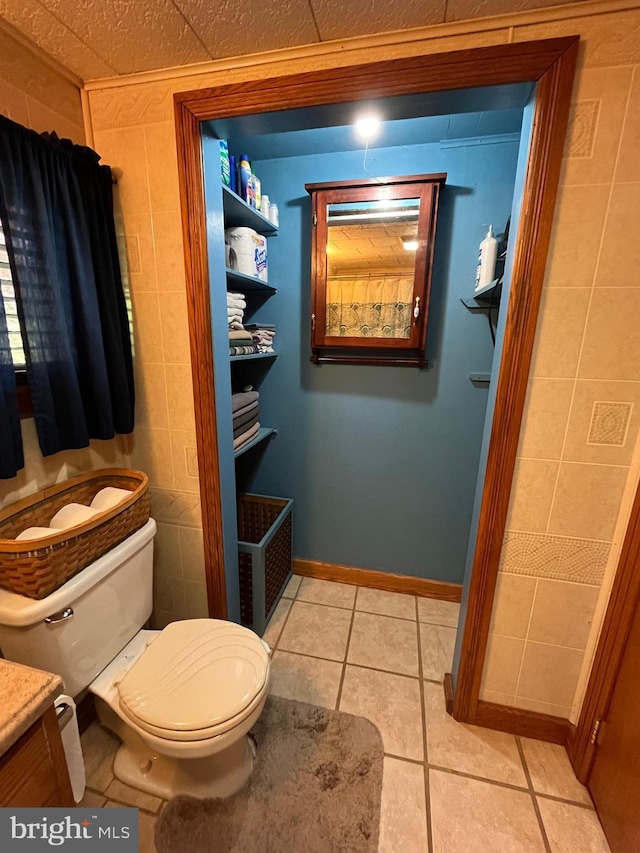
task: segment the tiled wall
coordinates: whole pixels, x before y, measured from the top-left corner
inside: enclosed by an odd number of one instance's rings
[[[170,120],[117,128],[96,128],[94,147],[118,171],[117,200],[117,226],[126,255],[123,266],[132,306],[136,393],[137,397],[136,426],[131,448],[131,466],[143,470],[150,476],[152,513],[158,524],[155,554],[154,623],[160,628],[173,619],[208,615],[204,577],[203,551],[186,304],[182,241],[173,124]]]
[[[640,325],[637,314],[640,307],[640,158],[640,76],[639,55],[630,51],[614,65],[582,68],[580,72],[543,301],[504,545],[482,695],[485,699],[569,718],[582,666],[640,425]],[[612,26],[606,45],[612,50],[617,30]],[[590,64],[588,42],[584,65]]]
[[[72,83],[0,29],[0,113],[16,122],[40,132],[55,130],[59,136],[73,139],[77,143],[84,144],[85,137],[79,89]],[[120,438],[113,441],[94,441],[88,449],[60,453],[43,459],[39,448],[33,419],[22,420],[22,428],[25,468],[12,480],[0,480],[0,507],[9,504],[43,487],[95,468],[128,465],[128,438]]]
[[[200,526],[194,456],[193,413],[188,399],[189,369],[172,102],[174,92],[320,68],[531,39],[580,34],[583,40],[574,99],[574,116],[562,183],[527,407],[485,677],[484,697],[566,715],[572,702],[595,601],[601,582],[638,424],[636,367],[640,348],[638,260],[640,209],[638,143],[640,120],[640,10],[582,15],[579,2],[570,11],[529,13],[487,22],[485,31],[457,35],[452,25],[441,38],[436,29],[404,34],[406,40],[360,46],[342,42],[333,52],[296,54],[270,62],[222,61],[217,70],[187,77],[93,89],[89,95],[97,149],[124,172],[120,187],[131,268],[139,388],[146,399],[146,421],[137,433],[134,457],[151,475],[168,557],[161,559],[157,604],[163,620],[183,611],[195,615],[202,603],[187,583],[192,576],[201,585],[201,555],[195,537]],[[186,531],[194,536],[191,553],[182,538]]]

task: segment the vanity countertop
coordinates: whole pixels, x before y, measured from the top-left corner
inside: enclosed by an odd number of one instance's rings
[[[4,754],[18,739],[44,712],[52,704],[55,697],[62,692],[62,679],[57,675],[2,659],[0,659],[0,695],[2,699],[0,706],[0,755]]]

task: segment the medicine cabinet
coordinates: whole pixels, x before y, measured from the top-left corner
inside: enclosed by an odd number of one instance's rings
[[[312,200],[311,317],[311,360],[315,363],[331,362],[365,364],[388,364],[424,367],[430,286],[431,282],[436,220],[440,191],[446,179],[445,173],[352,181],[305,184]]]

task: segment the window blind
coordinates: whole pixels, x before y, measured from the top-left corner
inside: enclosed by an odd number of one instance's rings
[[[15,368],[24,368],[26,363],[20,326],[17,310],[16,299],[4,234],[0,223],[0,287],[7,323],[12,360]]]

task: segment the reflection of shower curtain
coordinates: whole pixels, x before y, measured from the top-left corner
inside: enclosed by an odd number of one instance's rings
[[[326,314],[326,335],[340,337],[410,338],[414,274],[374,275],[352,277],[329,277],[327,281]]]

